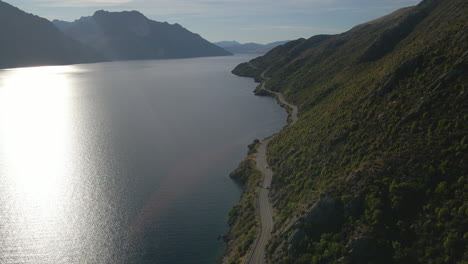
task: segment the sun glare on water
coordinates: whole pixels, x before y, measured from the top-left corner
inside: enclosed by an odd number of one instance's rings
[[[0,199],[2,210],[9,219],[3,219],[0,228],[3,235],[8,234],[3,239],[4,246],[9,247],[9,251],[23,251],[27,249],[29,253],[41,255],[47,258],[47,251],[53,248],[57,249],[57,245],[48,248],[47,244],[54,244],[54,237],[46,237],[42,235],[53,230],[64,217],[66,210],[67,198],[72,194],[70,178],[67,174],[69,163],[72,124],[70,120],[71,106],[70,92],[72,87],[67,74],[73,70],[73,66],[59,66],[57,67],[44,67],[26,68],[0,71],[0,191]],[[63,232],[57,229],[56,233]],[[43,261],[54,261],[49,259]]]
[[[57,69],[37,68],[12,70],[6,73],[7,77],[3,79],[3,83],[0,89],[1,127],[3,155],[5,155],[8,170],[7,175],[11,176],[16,188],[24,191],[26,196],[33,195],[39,201],[51,196],[58,189],[64,172],[67,144],[67,137],[69,126],[68,121],[68,108],[66,94],[68,90],[66,76],[57,72]]]

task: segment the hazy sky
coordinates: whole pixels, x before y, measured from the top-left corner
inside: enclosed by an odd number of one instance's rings
[[[314,35],[326,33],[331,34],[343,32],[358,24],[374,19],[402,7],[414,5],[420,2],[420,0],[5,0],[5,1],[26,11],[50,19],[58,19],[72,21],[82,16],[90,16],[97,10],[103,9],[111,11],[138,10],[151,19],[179,24],[211,41],[234,40],[241,42],[255,42],[264,43],[282,40],[289,40],[303,37],[307,38]]]

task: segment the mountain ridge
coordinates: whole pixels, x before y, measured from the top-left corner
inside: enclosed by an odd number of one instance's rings
[[[266,44],[260,44],[251,42],[242,44],[236,41],[222,41],[220,42],[214,42],[214,44],[219,46],[225,49],[234,54],[264,54],[276,47],[284,44],[290,41],[278,41]]]
[[[7,3],[0,1],[0,27],[2,31],[0,35],[0,42],[3,46],[0,50],[0,68],[9,68],[48,65],[54,65],[84,63],[98,62],[105,60],[98,53],[90,48],[83,45],[78,42],[67,37],[61,32],[48,20],[32,14],[27,13]]]
[[[105,55],[105,57],[111,60],[158,59],[175,58],[185,58],[211,56],[226,56],[231,54],[223,49],[214,45],[203,38],[199,35],[189,31],[178,24],[172,24],[150,20],[141,13],[137,11],[109,12],[102,10],[98,10],[90,17],[83,17],[73,22],[69,22],[54,20],[54,24],[67,35],[76,40],[95,49]]]

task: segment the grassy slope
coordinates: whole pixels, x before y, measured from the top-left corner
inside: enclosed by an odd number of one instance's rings
[[[344,263],[453,263],[468,259],[466,251],[468,206],[467,201],[468,165],[468,117],[466,75],[468,43],[467,36],[467,2],[460,0],[427,0],[414,8],[402,9],[388,16],[356,27],[348,32],[333,36],[317,36],[288,43],[251,62],[256,67],[269,70],[267,87],[284,93],[288,99],[300,106],[300,119],[296,126],[284,129],[269,147],[269,161],[275,172],[271,199],[279,213],[268,256],[271,263],[327,263],[340,260]],[[258,71],[244,63],[233,71],[240,75],[261,78]]]

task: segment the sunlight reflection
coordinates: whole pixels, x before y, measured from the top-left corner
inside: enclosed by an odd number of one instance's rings
[[[39,202],[44,202],[44,206],[53,201],[46,201],[58,191],[61,179],[63,175],[66,155],[68,126],[67,84],[66,75],[60,74],[64,70],[59,68],[27,68],[17,70],[7,71],[3,79],[2,87],[0,89],[0,94],[2,146],[9,170],[6,174],[14,180],[15,187],[23,191],[25,195],[31,195]]]
[[[44,254],[44,250],[49,250],[46,245],[54,242],[52,237],[43,237],[44,231],[52,231],[57,222],[64,217],[67,194],[70,190],[69,178],[67,178],[67,169],[70,152],[71,130],[70,118],[71,110],[71,101],[69,95],[71,88],[67,73],[73,70],[73,66],[62,66],[58,67],[46,67],[28,68],[0,71],[0,160],[1,164],[0,175],[0,189],[9,191],[2,193],[3,205],[10,213],[9,226],[14,232],[13,242],[23,241],[20,237],[39,242],[43,245],[35,250],[30,248],[31,253]],[[28,247],[32,245],[15,245],[19,247]]]

